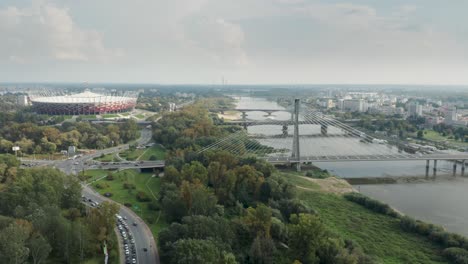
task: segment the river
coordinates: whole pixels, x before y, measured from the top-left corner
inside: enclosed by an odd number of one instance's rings
[[[455,178],[445,176],[437,180],[431,180],[415,183],[366,185],[354,186],[362,193],[387,203],[403,213],[419,219],[443,226],[448,230],[468,236],[468,179],[459,176]],[[363,177],[406,176],[421,176],[425,174],[425,161],[380,161],[372,162],[362,161],[360,162],[318,162],[314,164],[342,178]],[[301,138],[301,155],[325,155],[362,153],[367,154],[377,154],[383,151],[397,153],[398,149],[385,146],[360,142],[359,138],[345,137],[343,131],[336,127],[328,127],[328,135],[333,134],[337,137],[321,138],[317,137]],[[263,98],[249,97],[237,97],[237,108],[272,109],[285,109],[275,102]],[[285,150],[280,155],[290,155],[292,144],[292,138],[258,139],[263,144]],[[288,111],[275,112],[270,116],[263,112],[249,112],[247,118],[255,120],[288,120],[292,117]],[[269,125],[267,126],[254,126],[247,128],[250,134],[277,135],[283,133],[280,125]],[[311,135],[320,133],[320,125],[300,125],[301,135]],[[451,174],[452,163],[438,161],[438,174],[443,175]],[[289,126],[288,130],[291,134],[293,129]]]

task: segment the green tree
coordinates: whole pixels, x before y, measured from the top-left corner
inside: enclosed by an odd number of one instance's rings
[[[52,249],[50,245],[46,239],[41,235],[40,234],[36,234],[28,241],[28,245],[31,255],[34,264],[39,264],[48,257]]]
[[[237,263],[232,253],[222,250],[218,248],[216,243],[210,240],[194,239],[182,239],[174,243],[173,250],[173,259],[172,263],[181,264],[203,264],[207,263],[220,264],[232,264]]]
[[[247,213],[243,220],[250,228],[252,233],[254,236],[261,237],[270,237],[271,219],[272,214],[271,209],[263,204],[259,204],[256,208],[248,207],[246,213]]]
[[[28,231],[21,226],[14,223],[11,223],[9,226],[0,231],[0,263],[23,263],[27,258],[29,254],[29,250],[26,246],[26,241],[29,235]]]
[[[423,139],[424,135],[424,131],[422,130],[418,130],[417,134],[417,138],[419,139]]]
[[[327,238],[327,232],[323,224],[317,216],[308,214],[291,215],[291,223],[289,226],[289,246],[293,253],[295,258],[299,260],[303,263],[315,263],[317,260],[317,252]]]

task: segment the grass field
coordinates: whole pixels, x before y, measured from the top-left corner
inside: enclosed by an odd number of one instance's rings
[[[121,157],[126,159],[129,160],[150,160],[151,156],[156,156],[157,160],[161,160],[165,158],[166,152],[166,150],[160,145],[155,145],[151,147],[143,149],[127,150],[123,151],[120,155]]]
[[[458,141],[452,138],[453,139],[449,139],[447,136],[443,136],[441,135],[437,132],[433,130],[424,130],[424,139],[431,140],[429,141],[444,142],[448,142],[449,144],[464,147],[468,147],[468,143],[467,142],[463,142],[459,140]],[[414,134],[415,139],[416,138],[416,134]]]
[[[149,202],[139,202],[136,198],[136,194],[140,191],[145,192],[152,200],[156,200],[160,189],[160,178],[154,177],[152,173],[140,173],[135,170],[126,170],[118,172],[113,172],[114,180],[108,181],[105,178],[90,185],[101,194],[112,193],[111,199],[122,204],[128,203],[131,204],[131,209],[143,219],[149,226],[155,238],[156,238],[159,231],[168,225],[167,224],[162,216],[160,218],[160,211],[155,211],[148,208]],[[103,170],[91,170],[86,172],[89,175],[93,175],[97,178],[107,175],[109,171]],[[124,188],[124,183],[126,182],[134,185],[136,189],[129,190]],[[97,188],[100,186],[104,188]]]
[[[441,248],[433,244],[423,237],[412,233],[408,233],[404,232],[400,229],[398,219],[375,213],[361,206],[346,200],[341,196],[328,193],[304,190],[298,190],[299,198],[315,210],[317,211],[326,226],[333,232],[345,239],[350,239],[358,243],[364,250],[368,254],[376,258],[377,263],[448,263],[441,255]]]
[[[114,162],[121,161],[115,157],[114,154],[107,154],[101,157],[94,158],[94,160],[105,162]]]
[[[144,114],[138,114],[134,116],[138,118],[138,119],[142,119],[146,117],[145,116]]]

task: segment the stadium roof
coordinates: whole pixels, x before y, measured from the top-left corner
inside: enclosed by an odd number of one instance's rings
[[[118,102],[130,100],[134,100],[135,98],[128,97],[124,96],[112,96],[95,93],[88,91],[84,91],[84,92],[76,94],[60,96],[41,97],[35,98],[31,100],[32,102],[43,103],[89,103],[110,102]]]

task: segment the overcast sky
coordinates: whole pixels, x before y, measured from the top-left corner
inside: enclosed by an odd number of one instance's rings
[[[468,84],[468,0],[462,0],[260,0],[0,0],[0,81],[33,81],[172,83],[220,83],[222,76],[230,83],[275,84],[358,83],[443,84]]]

